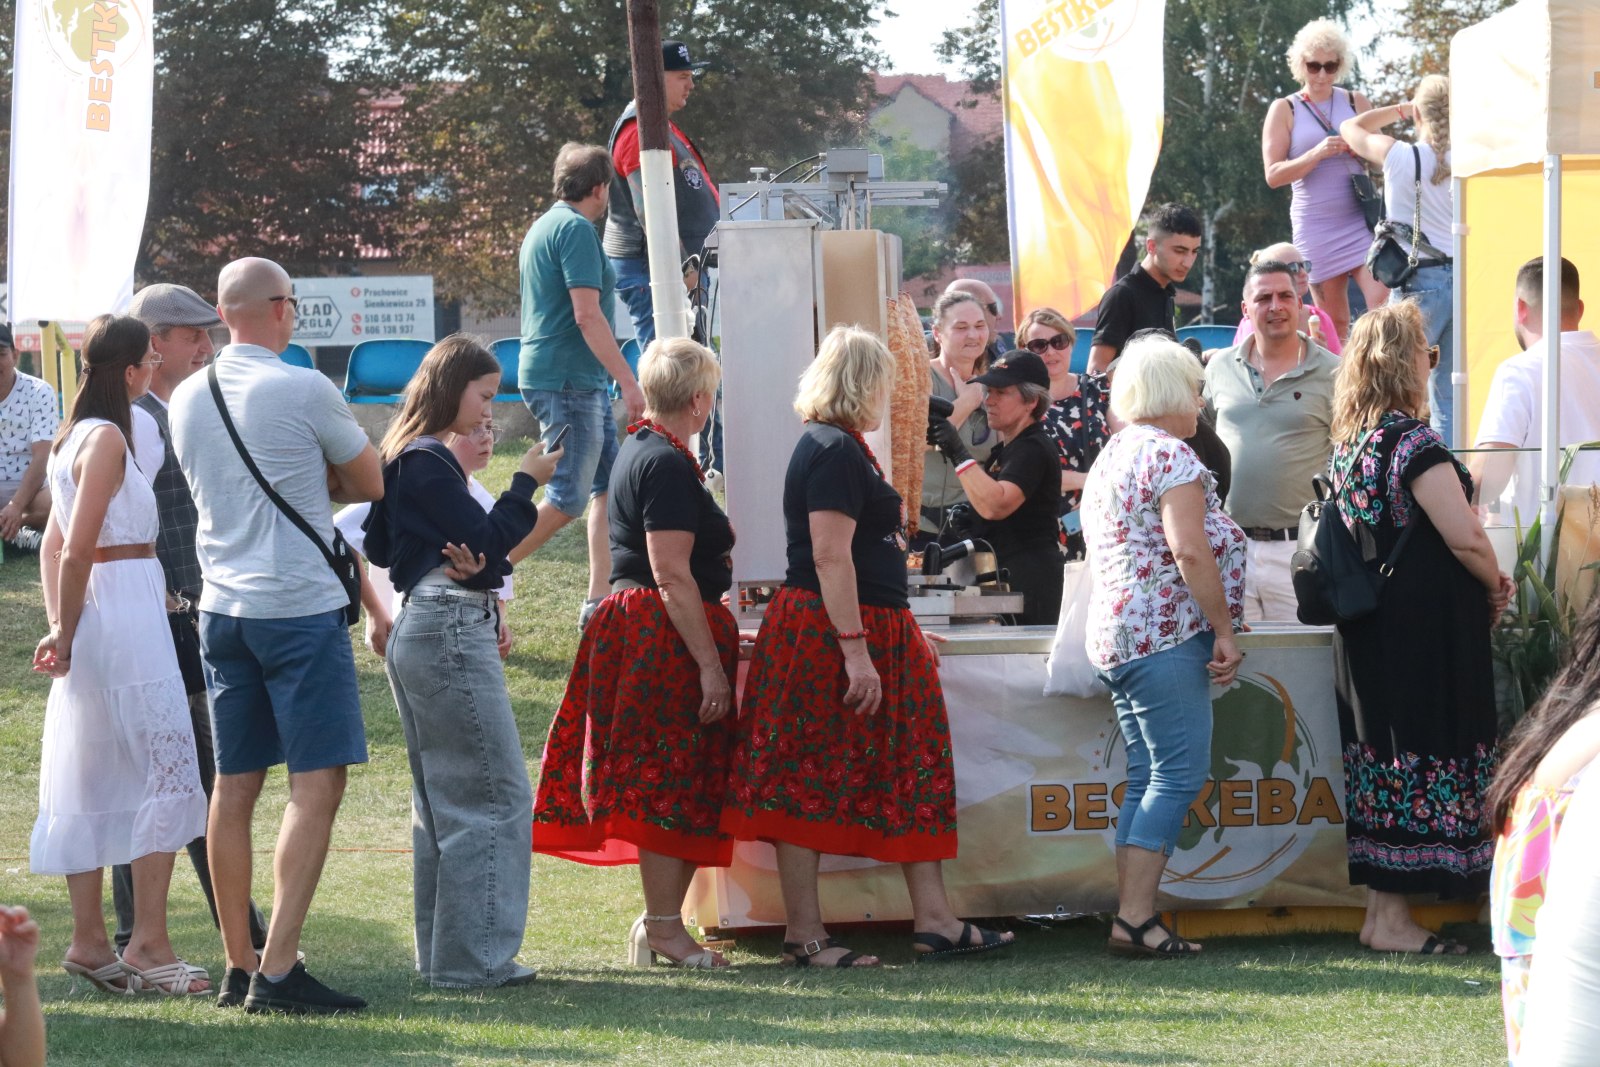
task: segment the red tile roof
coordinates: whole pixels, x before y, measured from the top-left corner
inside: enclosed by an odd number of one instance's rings
[[[943,75],[929,74],[874,74],[874,87],[877,93],[886,98],[892,98],[906,88],[914,91],[951,114],[955,120],[951,141],[951,156],[954,161],[962,158],[976,146],[1001,134],[1003,110],[999,94],[975,96],[969,91],[969,81],[951,80]],[[973,102],[975,106],[961,106]]]

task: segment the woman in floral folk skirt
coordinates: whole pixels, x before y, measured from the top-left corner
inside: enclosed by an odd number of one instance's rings
[[[957,919],[946,898],[940,861],[956,855],[954,776],[948,722],[937,671],[938,653],[912,617],[907,602],[903,505],[861,435],[876,429],[892,376],[892,359],[880,340],[859,328],[838,327],[829,334],[801,381],[795,407],[807,424],[786,473],[783,501],[789,554],[786,582],[766,609],[747,680],[722,825],[740,839],[774,842],[787,915],[783,961],[799,966],[872,966],[878,958],[849,951],[829,937],[821,918],[817,886],[820,853],[851,855],[902,864],[914,914],[913,948],[920,958],[958,957],[1003,947],[1013,939]]]
[[[732,840],[719,829],[732,738],[733,682],[738,646],[737,624],[720,597],[731,587],[733,531],[683,441],[705,430],[721,374],[713,354],[692,340],[655,341],[641,359],[639,378],[648,409],[621,445],[610,483],[609,532],[613,559],[612,589],[590,620],[547,741],[534,808],[533,850],[599,866],[639,862],[646,908],[629,935],[629,962],[646,967],[657,958],[673,966],[704,969],[728,966],[722,955],[698,945],[683,928],[679,914],[689,881],[698,866],[726,866],[731,858]]]

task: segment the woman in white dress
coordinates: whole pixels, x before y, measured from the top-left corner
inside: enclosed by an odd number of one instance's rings
[[[179,960],[167,936],[166,907],[175,851],[206,831],[206,812],[184,686],[165,617],[165,581],[155,551],[159,520],[152,488],[139,472],[129,445],[130,401],[146,392],[159,357],[150,345],[148,329],[135,318],[104,315],[91,322],[85,332],[83,381],[49,458],[47,479],[54,502],[41,549],[41,575],[49,632],[37,645],[33,668],[53,677],[45,717],[40,780],[40,810],[30,841],[30,865],[34,873],[66,875],[73,916],[73,937],[62,967],[107,992],[123,994],[152,989],[168,995],[198,995],[210,991],[206,973]],[[119,958],[109,942],[102,907],[103,867],[131,862],[137,903],[131,940]]]

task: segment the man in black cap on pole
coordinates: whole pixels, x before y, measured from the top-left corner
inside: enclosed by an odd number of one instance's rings
[[[603,244],[617,274],[617,293],[627,304],[641,351],[656,337],[643,218],[643,186],[636,100],[628,104],[613,128],[608,145],[615,167]],[[688,46],[676,40],[663,40],[662,51],[670,145],[673,157],[680,261],[697,254],[720,217],[720,196],[702,157],[692,140],[669,118],[684,108],[694,88],[696,75],[709,65],[692,59]],[[697,286],[698,278],[686,273],[685,281],[690,290]]]

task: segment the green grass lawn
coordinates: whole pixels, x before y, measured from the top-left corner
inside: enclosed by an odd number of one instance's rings
[[[1046,927],[1017,922],[1019,943],[1008,958],[916,967],[904,928],[851,931],[851,945],[883,955],[890,965],[868,972],[803,972],[777,967],[777,934],[744,936],[730,955],[739,967],[716,975],[625,968],[623,936],[641,905],[633,868],[597,869],[536,857],[525,958],[542,969],[539,982],[518,989],[478,993],[434,990],[416,981],[411,965],[408,775],[403,743],[380,663],[358,652],[372,761],[354,771],[304,945],[316,974],[371,1001],[363,1016],[329,1019],[259,1017],[217,1009],[208,1000],[116,999],[71,984],[57,966],[71,933],[64,881],[27,874],[26,847],[36,810],[38,743],[47,684],[29,671],[32,648],[44,631],[35,560],[30,557],[0,566],[0,901],[27,904],[44,927],[40,972],[53,1064],[502,1064],[783,1064],[930,1063],[1450,1065],[1503,1063],[1496,964],[1481,928],[1452,931],[1473,943],[1474,955],[1447,961],[1372,955],[1347,935],[1213,939],[1201,960],[1155,963],[1113,961],[1102,950],[1104,924],[1087,920]],[[585,579],[581,530],[573,525],[519,569],[512,621],[518,640],[506,670],[530,765],[535,765],[576,644],[575,618]],[[220,947],[185,857],[179,857],[171,908],[174,943],[188,959],[219,970]],[[270,847],[284,796],[281,771],[270,779],[257,829],[257,848]],[[505,485],[520,452],[507,441],[484,481],[493,489]],[[270,856],[257,859],[257,897],[270,900]]]

